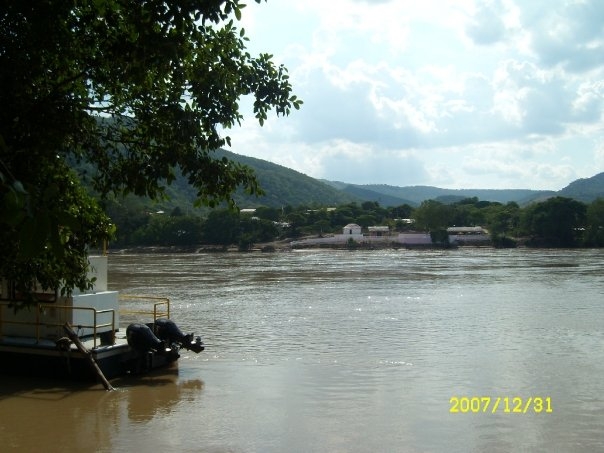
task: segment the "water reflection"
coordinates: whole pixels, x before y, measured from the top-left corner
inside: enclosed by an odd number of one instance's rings
[[[112,381],[116,391],[106,392],[102,386],[60,382],[46,382],[42,380],[7,376],[0,376],[0,435],[2,439],[3,449],[18,451],[78,452],[83,451],[138,451],[142,444],[152,449],[162,436],[158,432],[145,439],[135,435],[134,427],[139,425],[145,430],[159,418],[166,417],[178,410],[179,405],[194,402],[203,392],[204,383],[199,379],[180,379],[177,368],[143,377],[129,377]]]
[[[157,416],[167,416],[174,410],[178,404],[190,403],[200,396],[203,390],[204,384],[202,380],[198,379],[183,380],[179,378],[178,369],[174,368],[167,371],[159,371],[147,376],[130,377],[125,379],[116,379],[112,383],[127,401],[127,412],[129,420],[136,423],[146,422]]]
[[[71,382],[51,380],[45,380],[21,376],[0,374],[0,402],[17,398],[17,399],[38,401],[60,401],[69,398],[76,392],[80,392],[93,391],[97,390],[97,386],[92,386],[86,383]],[[100,387],[98,389],[105,390]]]

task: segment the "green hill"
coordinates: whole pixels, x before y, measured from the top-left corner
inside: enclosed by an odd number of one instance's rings
[[[240,207],[252,207],[265,206],[272,207],[311,205],[333,206],[359,200],[359,198],[338,190],[323,182],[291,169],[265,160],[240,155],[224,150],[216,151],[216,157],[225,157],[251,167],[254,171],[262,188],[266,194],[261,197],[252,197],[240,191],[234,195],[235,200]]]
[[[604,198],[604,172],[589,178],[582,178],[571,183],[566,187],[559,191],[557,195],[575,199],[587,203],[591,202],[598,198]]]
[[[217,150],[214,156],[219,159],[224,157],[251,167],[254,171],[263,190],[266,195],[258,197],[246,194],[242,189],[234,194],[234,199],[240,208],[253,208],[261,206],[280,208],[289,205],[296,207],[302,205],[335,206],[361,200],[353,195],[336,189],[325,183],[296,171],[267,161],[237,154],[224,150]],[[189,212],[194,211],[204,213],[208,208],[192,208],[197,194],[195,189],[189,185],[187,179],[178,173],[176,178],[166,189],[167,199],[154,202],[148,199],[129,196],[122,200],[115,200],[116,203],[123,206],[127,209],[135,209],[139,211],[161,211],[170,212],[176,208]]]
[[[420,204],[413,201],[393,195],[357,185],[350,184],[341,189],[343,192],[365,201],[377,201],[382,207],[399,206],[406,204],[412,206]]]
[[[564,196],[584,202],[590,202],[599,197],[604,198],[604,173],[575,181],[560,191],[542,191],[523,189],[446,189],[430,186],[409,186],[403,187],[380,184],[359,185],[338,181],[318,180],[286,167],[264,160],[237,154],[224,150],[217,150],[216,158],[226,157],[252,168],[265,192],[265,196],[257,197],[251,196],[240,191],[233,196],[240,208],[297,206],[304,205],[336,206],[352,202],[375,201],[385,208],[407,204],[415,207],[430,199],[448,202],[475,197],[480,200],[504,203],[513,202],[523,205],[537,201],[543,201],[552,196]],[[186,210],[192,209],[195,198],[195,190],[187,184],[185,177],[180,176],[165,190],[169,198],[158,202],[130,197],[120,204],[136,205],[147,210],[162,210],[168,212],[177,207]]]
[[[378,185],[365,186],[372,190],[410,200],[418,204],[427,199],[437,199],[441,198],[460,199],[476,197],[480,200],[505,203],[512,201],[516,201],[538,195],[540,191],[517,189],[507,189],[503,190],[489,189],[445,189],[428,186],[419,186],[397,187]]]
[[[523,189],[446,189],[430,186],[407,186],[403,187],[380,184],[361,185],[349,184],[339,181],[327,181],[331,186],[338,189],[354,195],[364,201],[377,201],[383,206],[395,206],[405,204],[416,206],[429,199],[445,202],[452,202],[474,197],[484,201],[500,202],[504,204],[512,201],[523,204],[542,196],[550,196],[552,192]]]

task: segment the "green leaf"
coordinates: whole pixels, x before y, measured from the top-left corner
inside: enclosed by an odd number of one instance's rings
[[[41,216],[36,219],[29,218],[22,224],[19,239],[19,250],[21,259],[30,259],[40,254],[43,250],[50,232],[50,222],[47,216]]]
[[[23,194],[27,194],[27,193],[23,185],[20,181],[14,181],[12,185],[13,190],[18,193]]]

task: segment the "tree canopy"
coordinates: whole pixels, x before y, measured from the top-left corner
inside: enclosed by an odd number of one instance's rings
[[[231,142],[223,132],[239,124],[243,117],[238,104],[243,96],[252,95],[254,116],[262,124],[271,110],[282,116],[299,107],[302,102],[293,95],[286,68],[275,64],[269,54],[254,56],[247,52],[245,31],[235,26],[245,5],[238,0],[26,0],[2,3],[0,10],[0,249],[0,276],[12,281],[19,292],[32,295],[36,283],[45,289],[84,289],[92,283],[86,280],[87,249],[112,235],[112,223],[81,185],[81,177],[71,171],[73,162],[90,163],[87,178],[99,196],[131,193],[159,198],[178,168],[196,189],[199,201],[212,206],[223,200],[232,202],[231,193],[241,186],[253,194],[261,191],[251,169],[224,158],[214,158],[213,151]]]
[[[550,246],[565,247],[569,247],[576,246],[579,241],[579,234],[585,224],[586,216],[586,205],[579,201],[564,197],[557,196],[549,199],[543,202],[532,205],[525,209],[520,220],[521,228],[529,234],[536,236],[533,242],[537,243],[542,242]]]

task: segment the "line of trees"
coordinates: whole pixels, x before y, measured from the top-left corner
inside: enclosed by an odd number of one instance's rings
[[[225,247],[235,245],[244,250],[251,248],[254,244],[304,236],[318,236],[340,233],[346,224],[355,223],[365,228],[374,225],[388,225],[392,231],[420,231],[441,234],[450,226],[483,226],[489,230],[495,246],[515,246],[519,240],[530,246],[555,247],[604,247],[604,199],[598,199],[589,204],[563,197],[555,197],[523,207],[513,202],[505,204],[469,198],[451,204],[432,200],[425,201],[418,208],[407,205],[385,208],[375,202],[351,203],[335,207],[305,206],[276,208],[260,207],[252,213],[244,213],[223,209],[212,210],[204,217],[198,214],[187,214],[177,207],[170,213],[156,214],[117,210],[115,206],[109,211],[117,226],[117,239],[112,245],[118,247],[159,245],[161,246],[197,246],[201,244],[216,245]]]

